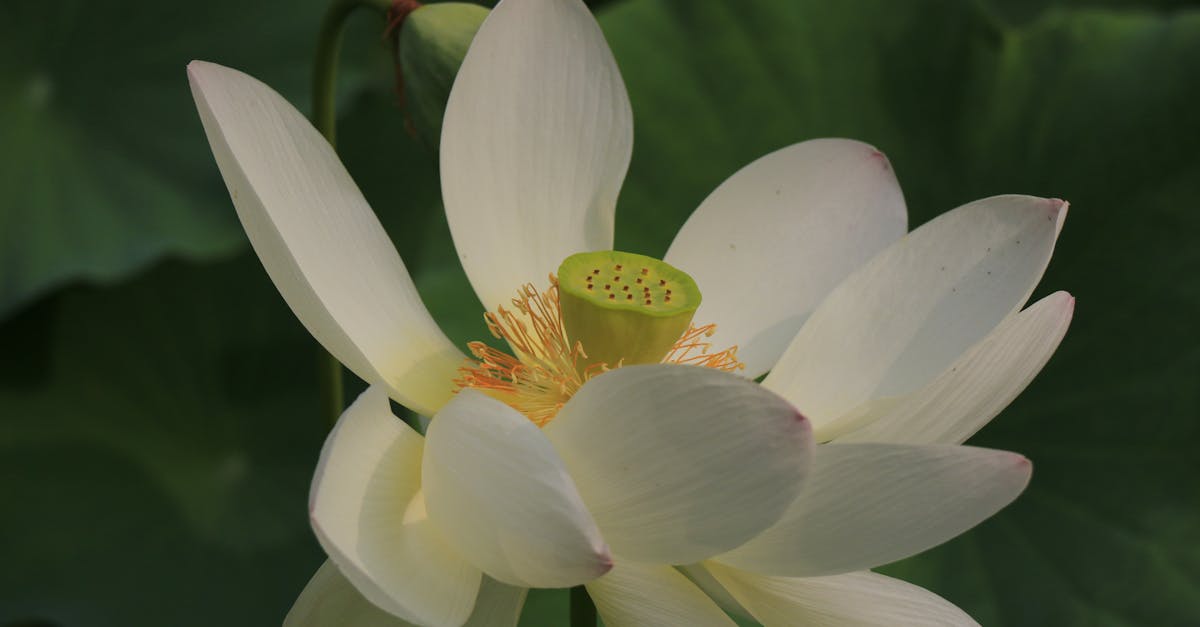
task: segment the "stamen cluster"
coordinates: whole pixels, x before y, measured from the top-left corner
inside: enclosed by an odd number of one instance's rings
[[[512,309],[501,307],[484,315],[489,330],[494,337],[505,340],[512,350],[511,354],[478,341],[469,343],[468,348],[474,358],[460,370],[461,376],[453,382],[460,388],[477,388],[519,411],[540,427],[548,423],[583,384],[591,378],[623,364],[589,363],[582,343],[568,340],[562,316],[557,279],[551,274],[549,288],[541,293],[531,284],[524,285],[511,302]],[[738,360],[736,346],[710,353],[712,345],[704,339],[713,336],[716,324],[700,326],[692,325],[679,339],[664,358],[663,363],[699,366],[734,372],[745,368]]]

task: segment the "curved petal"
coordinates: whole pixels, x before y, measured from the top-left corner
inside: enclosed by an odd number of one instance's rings
[[[1045,270],[1067,207],[1065,202],[1024,196],[999,196],[971,203],[939,217],[906,236],[850,276],[823,301],[802,328],[763,384],[794,402],[813,422],[815,430],[831,429],[833,421],[862,419],[856,408],[875,398],[901,396],[920,389],[1024,304]]]
[[[830,433],[816,436],[843,442],[880,442],[918,444],[947,443],[957,444],[965,441],[985,425],[1020,394],[1047,362],[1064,337],[1073,315],[1075,300],[1069,293],[1059,291],[1044,298],[1025,310],[1006,319],[995,330],[920,391],[887,404],[878,417],[861,428],[840,436]]]
[[[485,575],[482,580],[479,593],[471,616],[463,627],[515,627],[518,623],[528,592],[527,588],[511,586],[497,581]]]
[[[722,609],[728,614],[745,619],[754,619],[749,611],[744,607],[715,579],[706,566],[713,562],[707,561],[690,565],[676,566],[677,569],[699,588]]]
[[[691,274],[703,292],[703,302],[695,317],[698,321],[717,324],[716,346],[738,345],[738,358],[747,365],[743,375],[755,379],[772,367],[813,309],[845,276],[906,233],[907,218],[904,199],[889,162],[883,154],[868,144],[844,139],[816,139],[789,146],[758,159],[726,180],[700,205],[678,233],[664,259]]]
[[[365,599],[340,572],[332,561],[327,560],[316,572],[305,587],[284,620],[283,627],[411,627],[412,624],[389,614]]]
[[[489,311],[509,302],[518,288],[526,283],[543,281],[571,253],[612,248],[615,202],[630,159],[632,144],[632,114],[620,73],[595,19],[580,0],[505,0],[496,6],[477,33],[459,71],[446,108],[440,149],[442,190],[447,216],[459,257],[478,296]]]
[[[283,627],[413,627],[413,624],[388,614],[365,599],[337,569],[333,562],[327,560],[308,583],[284,620]],[[484,576],[471,615],[463,627],[514,627],[517,623],[528,590],[505,585]]]
[[[611,556],[593,520],[552,445],[532,422],[505,404],[470,388],[458,393],[431,421],[423,466],[424,486],[429,515],[449,541],[470,561],[491,576],[503,582],[524,587],[567,587],[584,583],[607,572],[612,566]]]
[[[449,546],[426,515],[421,493],[422,437],[391,413],[386,393],[381,386],[372,386],[347,409],[326,441],[314,479],[310,499],[310,517],[319,542],[340,571],[367,599],[389,612],[411,622],[421,624],[461,624],[471,613],[482,575]]]
[[[891,627],[895,625],[954,627],[977,626],[976,622],[960,609],[931,592],[899,580],[869,572],[857,572],[825,577],[789,578],[758,575],[710,563],[709,569],[722,585],[766,627],[791,627],[797,625],[820,625],[824,627]]]
[[[934,547],[970,529],[1012,502],[1028,484],[1032,468],[1027,458],[1011,452],[952,445],[825,444],[817,447],[814,463],[804,490],[778,523],[746,544],[713,559],[730,566],[763,574],[798,577],[838,574],[886,564]]]
[[[807,421],[787,402],[758,385],[734,375],[700,367],[672,365],[642,365],[619,368],[596,377],[583,386],[543,430],[558,451],[615,555],[639,561],[679,564],[692,563],[737,546],[777,521],[796,495],[809,465],[812,442]]]
[[[450,397],[463,354],[451,344],[426,310],[402,261],[383,228],[325,139],[284,99],[261,82],[238,71],[195,60],[187,67],[192,90],[210,145],[247,235],[270,277],[298,318],[319,342],[354,373],[369,383],[385,383],[396,400],[420,413],[432,414]]]
[[[693,627],[736,627],[735,623],[706,595],[686,577],[670,566],[621,561],[610,573],[587,584],[587,588],[605,625],[609,627],[686,626]]]

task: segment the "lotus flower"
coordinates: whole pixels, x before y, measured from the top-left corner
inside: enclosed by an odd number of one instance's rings
[[[469,357],[447,339],[424,307],[403,262],[331,147],[284,98],[246,74],[201,61],[188,65],[192,89],[212,150],[251,243],[281,294],[311,334],[370,387],[343,413],[322,451],[309,504],[314,531],[329,556],[289,615],[288,624],[515,625],[528,588],[586,585],[607,625],[730,625],[727,608],[769,625],[970,623],[969,616],[929,592],[865,570],[920,552],[972,527],[1014,499],[1030,479],[1030,463],[1018,454],[959,446],[1021,391],[1058,345],[1071,316],[1073,299],[1056,293],[1021,312],[1049,260],[1067,204],[1024,196],[1001,196],[962,206],[906,235],[906,206],[888,160],[871,146],[839,138],[802,142],[765,156],[729,178],[691,215],[662,261],[611,251],[616,200],[633,148],[631,110],[617,66],[596,22],[580,0],[503,0],[481,27],[460,70],[447,107],[440,150],[443,199],[459,258],[488,315],[489,327],[513,352],[472,343]],[[389,398],[432,419],[424,436],[391,414]]]

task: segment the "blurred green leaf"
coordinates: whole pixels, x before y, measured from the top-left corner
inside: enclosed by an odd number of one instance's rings
[[[1200,7],[1198,0],[976,0],[998,19],[1010,24],[1025,24],[1033,21],[1048,11],[1067,8],[1074,9],[1108,9],[1118,11],[1140,11],[1151,10],[1163,12]]]
[[[5,192],[0,202],[0,319],[49,289],[74,279],[112,283],[164,256],[207,259],[230,255],[244,240],[208,150],[191,98],[184,67],[196,57],[243,69],[290,96],[306,95],[313,45],[326,0],[303,0],[287,3],[248,3],[229,0],[185,3],[60,0],[6,0],[0,6],[0,186]],[[380,24],[376,23],[371,39],[379,41]],[[348,56],[355,66],[362,66],[358,54]]]
[[[245,256],[201,270],[173,262],[126,286],[114,289],[77,288],[28,310],[4,326],[4,346],[31,359],[6,361],[0,400],[5,412],[0,437],[0,491],[12,499],[0,521],[0,549],[7,566],[0,570],[0,618],[41,618],[64,626],[275,624],[320,559],[306,526],[307,483],[325,430],[315,406],[315,349],[253,260]]]
[[[985,625],[1183,625],[1200,623],[1200,458],[1194,454],[1200,442],[1200,352],[1195,320],[1200,319],[1200,249],[1192,242],[1200,232],[1200,158],[1194,142],[1200,135],[1200,11],[1167,14],[1052,9],[1021,28],[1004,28],[969,3],[928,1],[826,3],[755,0],[733,4],[661,0],[618,4],[602,20],[629,87],[636,123],[635,154],[618,213],[618,247],[660,255],[691,209],[728,174],[771,149],[816,136],[849,136],[873,143],[889,155],[905,190],[913,227],[968,200],[1010,191],[1071,199],[1074,208],[1041,292],[1067,288],[1079,298],[1074,326],[1059,353],[1031,388],[972,443],[1022,451],[1036,463],[1033,485],[1017,504],[958,541],[886,570],[927,586],[966,608]]]
[[[317,350],[249,252],[232,259],[201,267],[172,261],[115,288],[72,287],[19,313],[0,326],[0,409],[0,493],[12,500],[0,520],[0,626],[16,620],[56,625],[122,627],[129,625],[276,625],[324,557],[307,524],[307,490],[327,427],[316,407]],[[440,278],[442,269],[420,273],[421,267],[455,257],[452,249],[427,250],[426,229],[447,232],[439,206],[435,159],[408,136],[393,98],[382,89],[355,98],[340,129],[344,158],[414,272]],[[526,626],[551,625],[567,611],[564,591],[538,591],[528,599]],[[450,316],[447,331],[472,338],[484,331],[477,301],[469,315]],[[452,310],[456,303],[437,297],[440,280],[421,281],[437,302],[434,312]]]
[[[5,362],[0,385],[0,491],[9,502],[0,521],[0,554],[5,556],[0,575],[0,625],[10,620],[38,620],[50,625],[121,627],[132,625],[277,625],[323,557],[307,524],[307,489],[327,426],[316,408],[316,347],[285,306],[252,256],[247,255],[201,268],[171,262],[117,289],[75,288],[8,321],[0,335],[5,347],[34,358]],[[552,625],[566,610],[565,591],[535,591],[528,602],[524,626]]]

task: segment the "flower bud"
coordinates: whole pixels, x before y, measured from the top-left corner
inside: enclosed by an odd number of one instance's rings
[[[404,96],[409,118],[418,136],[436,149],[439,144],[441,125],[451,87],[473,37],[489,12],[486,8],[475,4],[455,2],[445,2],[420,6],[404,19],[399,38],[399,61],[404,83]]]

